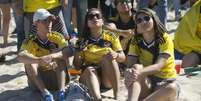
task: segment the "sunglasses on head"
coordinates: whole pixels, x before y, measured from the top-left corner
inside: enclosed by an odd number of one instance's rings
[[[88,19],[91,20],[92,20],[96,17],[98,19],[102,19],[102,15],[98,13],[92,13],[88,15]]]
[[[151,17],[149,16],[143,16],[145,17],[137,18],[136,20],[136,24],[140,24],[141,22],[146,21],[146,22],[150,21]]]

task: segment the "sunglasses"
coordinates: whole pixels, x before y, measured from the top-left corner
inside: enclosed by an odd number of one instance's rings
[[[136,24],[139,24],[143,22],[144,21],[149,22],[151,18],[150,16],[146,16],[136,19]]]
[[[102,19],[102,15],[98,13],[92,13],[88,15],[88,19],[91,20],[92,20],[96,17],[98,19]]]

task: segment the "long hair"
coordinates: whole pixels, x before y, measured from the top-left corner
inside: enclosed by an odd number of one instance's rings
[[[93,8],[89,9],[87,13],[85,18],[84,27],[83,31],[81,35],[81,38],[86,39],[88,39],[90,37],[91,31],[90,33],[90,28],[88,26],[88,19],[89,15],[92,11],[96,11],[100,12],[101,15],[103,20],[104,21],[102,13],[100,9],[96,8]]]
[[[98,11],[101,15],[104,22],[104,19],[100,9],[94,8],[90,8],[92,9],[89,9],[85,17],[84,28],[82,33],[80,37],[79,38],[78,43],[77,41],[77,46],[80,46],[78,48],[81,50],[85,48],[83,47],[87,47],[86,46],[89,42],[91,34],[90,29],[88,26],[88,24],[89,14],[93,11]]]
[[[163,37],[163,34],[168,32],[167,31],[167,30],[164,26],[160,21],[158,17],[154,11],[148,8],[145,8],[141,9],[136,12],[135,19],[137,19],[138,15],[142,13],[148,14],[153,20],[154,24],[155,39],[155,43],[158,44],[156,45],[163,44],[165,41]],[[142,34],[139,34],[137,31],[137,23],[135,26],[135,30],[134,41],[133,39],[132,43],[138,43],[142,38]]]

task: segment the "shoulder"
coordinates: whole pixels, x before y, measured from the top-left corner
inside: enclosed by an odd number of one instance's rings
[[[35,37],[37,36],[34,35],[30,36],[23,41],[23,44],[28,44],[28,43],[33,41],[37,38]]]
[[[163,36],[165,42],[170,41],[172,41],[173,40],[168,33],[164,33]]]
[[[48,38],[55,38],[64,39],[64,37],[61,33],[54,31],[48,35]]]

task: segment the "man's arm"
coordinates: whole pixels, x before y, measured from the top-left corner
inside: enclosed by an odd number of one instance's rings
[[[40,58],[32,55],[33,54],[28,53],[26,50],[22,50],[24,51],[19,52],[17,58],[20,62],[27,64],[31,64],[38,63],[40,62]]]

